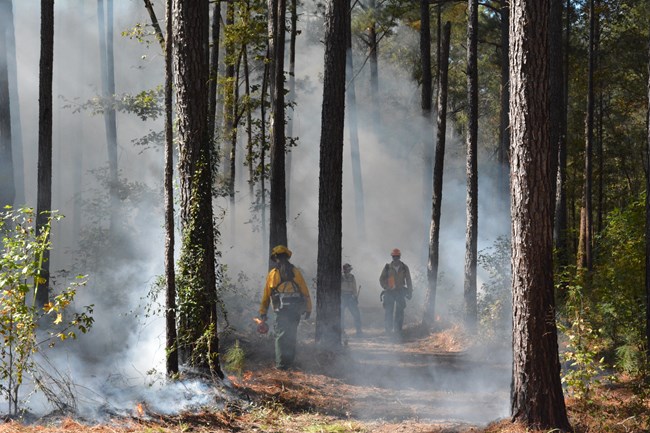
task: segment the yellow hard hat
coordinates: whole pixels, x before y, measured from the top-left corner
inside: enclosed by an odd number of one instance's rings
[[[282,245],[277,245],[272,249],[271,253],[271,257],[276,256],[281,254],[285,254],[290,258],[292,255],[292,253],[286,246]]]

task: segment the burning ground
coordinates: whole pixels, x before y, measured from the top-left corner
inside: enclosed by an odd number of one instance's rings
[[[510,365],[507,359],[489,351],[479,351],[457,326],[439,324],[438,332],[425,336],[415,327],[408,328],[403,339],[398,341],[384,335],[376,324],[367,327],[363,337],[345,337],[345,343],[338,354],[324,354],[313,342],[313,323],[302,323],[296,369],[281,372],[273,368],[273,337],[252,332],[232,333],[222,338],[222,347],[230,347],[236,340],[245,353],[243,369],[230,375],[214,394],[212,403],[172,413],[162,413],[146,400],[136,404],[129,410],[112,413],[100,422],[51,414],[27,425],[14,421],[0,424],[0,433],[37,432],[121,433],[180,432],[342,432],[521,433],[529,431],[506,420],[508,410]],[[578,432],[614,431],[641,432],[648,427],[648,405],[634,398],[625,383],[613,387],[602,387],[598,397],[588,404],[568,400],[572,421]]]

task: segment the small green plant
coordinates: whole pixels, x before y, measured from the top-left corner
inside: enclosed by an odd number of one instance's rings
[[[56,342],[76,338],[76,331],[86,333],[92,326],[92,306],[87,306],[82,313],[69,313],[77,288],[85,285],[85,277],[80,277],[67,288],[51,298],[49,302],[42,307],[35,305],[35,288],[38,283],[42,283],[41,268],[45,251],[50,249],[49,235],[52,221],[60,219],[59,215],[51,214],[41,232],[36,234],[34,211],[27,208],[14,210],[7,206],[0,214],[0,235],[2,239],[2,254],[0,258],[0,337],[4,343],[0,347],[0,393],[8,402],[10,415],[17,414],[20,408],[20,388],[30,376],[35,384],[39,384],[36,376],[37,368],[34,358],[43,348],[54,346]]]
[[[245,360],[245,353],[243,349],[240,345],[239,340],[236,340],[234,346],[230,347],[226,352],[224,356],[225,368],[226,370],[235,374],[239,377],[243,375]]]
[[[604,357],[598,357],[602,350],[602,339],[597,329],[594,329],[590,320],[589,308],[585,306],[583,299],[583,289],[582,285],[572,284],[564,287],[568,295],[566,305],[567,318],[565,322],[560,321],[557,326],[566,338],[566,345],[561,355],[565,367],[562,372],[562,382],[567,386],[569,391],[578,399],[589,400],[592,387],[600,383],[599,378],[605,369]]]

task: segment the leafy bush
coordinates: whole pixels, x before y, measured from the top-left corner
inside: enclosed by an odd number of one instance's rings
[[[82,313],[67,313],[75,297],[77,288],[85,284],[84,277],[79,277],[78,281],[72,283],[41,308],[35,304],[36,284],[42,281],[41,272],[44,254],[51,247],[49,239],[51,222],[62,218],[52,213],[40,233],[36,233],[34,212],[30,209],[13,210],[9,207],[0,213],[0,234],[2,238],[2,254],[0,258],[0,337],[3,341],[0,351],[0,394],[9,402],[9,414],[17,414],[21,406],[20,389],[30,375],[34,384],[39,384],[39,380],[34,376],[37,366],[33,358],[45,347],[53,347],[56,342],[75,338],[77,330],[85,334],[93,324],[92,306],[87,306]]]

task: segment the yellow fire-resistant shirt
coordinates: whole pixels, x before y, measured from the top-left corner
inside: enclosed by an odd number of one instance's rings
[[[266,314],[270,303],[271,294],[274,288],[277,288],[277,291],[281,293],[286,292],[295,292],[294,285],[289,281],[281,282],[280,271],[276,268],[274,268],[268,273],[259,311],[260,315]],[[302,294],[305,300],[305,311],[311,313],[312,308],[312,304],[309,291],[305,281],[299,269],[294,266],[293,271],[294,278],[293,280]]]

